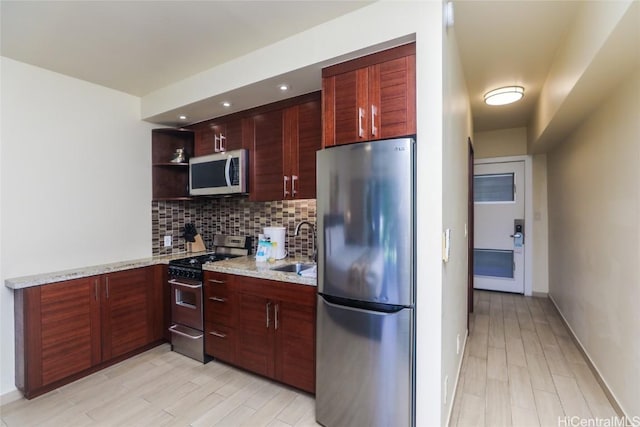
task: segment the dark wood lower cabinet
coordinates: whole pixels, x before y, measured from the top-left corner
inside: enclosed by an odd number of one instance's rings
[[[280,301],[278,315],[279,322],[276,337],[276,378],[283,382],[298,388],[311,392],[315,392],[315,295],[311,304],[311,300],[295,303],[287,301]]]
[[[154,266],[15,290],[14,295],[16,350],[16,386],[27,398],[31,398],[97,370],[136,352],[148,348],[155,342],[159,343],[162,336],[162,283],[155,280],[161,276],[161,266]]]
[[[236,296],[233,288],[235,276],[213,272],[206,271],[204,275],[204,301],[205,353],[219,360],[234,364],[236,360]]]
[[[102,334],[103,347],[102,352],[102,359],[107,360],[122,355],[145,345],[151,341],[153,330],[153,308],[151,302],[153,298],[153,289],[152,285],[153,273],[152,268],[140,268],[103,275]]]
[[[101,360],[99,280],[95,278],[84,278],[45,286],[34,287],[16,291],[15,305],[16,319],[16,386],[28,396],[29,390],[34,390],[96,365]]]
[[[315,337],[316,287],[245,277],[237,277],[237,286],[239,310],[241,314],[237,328],[237,365],[252,371],[309,392],[315,393]]]

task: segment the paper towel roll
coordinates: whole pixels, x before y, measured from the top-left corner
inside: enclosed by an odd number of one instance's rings
[[[272,243],[276,243],[276,248],[271,250],[275,250],[274,259],[282,259],[287,256],[287,252],[285,249],[286,227],[264,227],[264,235],[269,238]]]

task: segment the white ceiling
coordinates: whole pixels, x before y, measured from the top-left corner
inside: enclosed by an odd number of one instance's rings
[[[13,1],[1,0],[1,51],[3,56],[92,82],[138,96],[143,96],[153,91],[342,15],[366,5],[372,1],[29,1]]]
[[[456,35],[474,119],[474,131],[480,131],[527,126],[557,50],[570,27],[580,6],[580,1],[486,1],[462,0],[454,2]],[[517,85],[525,87],[525,95],[522,101],[508,106],[489,106],[483,103],[483,95],[490,90],[509,85]]]
[[[153,91],[366,5],[369,1],[63,1],[1,1],[1,54],[11,58],[139,96]],[[478,131],[527,126],[556,52],[580,7],[581,1],[511,0],[507,1],[454,0],[456,34],[474,118],[474,129]],[[524,100],[511,106],[489,107],[482,102],[482,95],[490,89],[513,84],[525,86]],[[207,117],[205,112],[195,110],[209,107],[207,103],[191,106],[191,114]],[[297,76],[301,79],[318,79],[317,73]],[[253,85],[242,92],[261,91],[260,85]],[[306,87],[319,88],[320,82],[306,82]],[[301,80],[297,85],[305,87]]]

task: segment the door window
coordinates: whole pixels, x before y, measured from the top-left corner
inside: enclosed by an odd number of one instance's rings
[[[474,275],[507,278],[514,278],[514,251],[510,250],[478,249],[474,249]]]
[[[514,173],[503,173],[499,174],[492,174],[474,175],[474,202],[514,202],[515,198],[515,194]]]

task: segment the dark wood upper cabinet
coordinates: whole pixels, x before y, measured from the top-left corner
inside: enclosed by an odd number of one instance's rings
[[[189,127],[195,134],[195,141],[194,156],[200,156],[222,152],[235,150],[243,148],[243,136],[242,117],[236,114],[231,116],[205,121]]]
[[[323,69],[323,112],[324,116],[323,137],[323,147],[350,143],[412,135],[416,133],[415,56],[415,43],[411,43]]]
[[[175,163],[171,162],[177,149],[183,147],[187,159],[194,155],[194,133],[188,130],[172,129],[152,129],[152,186],[153,200],[180,200],[189,199],[189,193],[188,162],[180,163]]]
[[[308,199],[316,197],[316,151],[322,148],[322,130],[321,103],[320,99],[315,99],[290,108],[285,111],[285,122],[286,128],[284,148],[286,158],[288,154],[288,160],[285,164],[285,177],[288,173],[290,179],[290,191],[288,195],[290,199]],[[287,172],[287,163],[289,167]]]
[[[253,127],[252,132],[253,143],[250,155],[250,166],[251,172],[250,185],[250,200],[257,201],[283,200],[283,189],[286,184],[283,172],[284,168],[284,160],[283,139],[284,135],[283,110],[279,109],[254,115],[251,119]]]
[[[274,104],[274,110],[256,114],[251,118],[253,127],[248,136],[252,142],[251,162],[250,199],[254,201],[262,201],[316,198],[316,151],[321,148],[322,137],[321,101],[319,92],[314,93],[291,99],[286,105]]]

